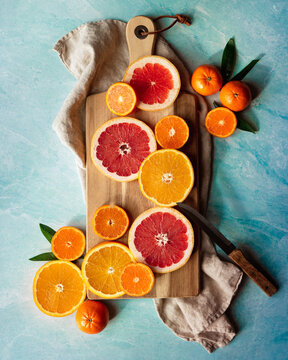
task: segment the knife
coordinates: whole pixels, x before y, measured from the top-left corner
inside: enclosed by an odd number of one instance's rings
[[[189,218],[195,223],[200,226],[219,247],[249,276],[270,298],[278,289],[257,269],[245,258],[241,250],[235,247],[222,233],[203,216],[197,211],[192,207],[182,203],[177,203],[181,210],[184,215]]]

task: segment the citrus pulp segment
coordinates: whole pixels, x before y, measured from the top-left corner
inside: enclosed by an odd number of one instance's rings
[[[180,90],[181,84],[179,73],[175,66],[170,61],[163,57],[159,56],[149,56],[138,59],[128,67],[124,76],[123,81],[130,84],[134,89],[136,93],[138,101],[137,108],[148,111],[160,110],[164,109],[173,103],[176,99]]]
[[[96,167],[105,175],[117,181],[131,181],[137,179],[139,169],[142,162],[149,154],[156,150],[157,145],[153,132],[148,125],[141,121],[133,118],[125,117],[121,118],[115,118],[106,122],[96,130],[91,143],[91,157]]]
[[[56,317],[62,317],[72,313],[84,302],[86,295],[86,288],[80,269],[74,264],[68,261],[55,260],[57,261],[51,261],[43,265],[36,273],[33,284],[33,295],[34,301],[38,308],[45,314]]]
[[[70,227],[66,226],[68,227],[63,227],[58,230],[54,235],[51,241],[51,249],[53,253],[58,259],[63,260],[73,261],[79,258],[84,253],[86,242],[85,236],[83,232],[78,229],[74,227]]]
[[[183,153],[177,150],[171,149],[162,149],[150,154],[142,163],[139,172],[139,183],[141,191],[143,195],[158,205],[163,206],[175,206],[177,202],[183,202],[189,194],[194,184],[194,171],[191,163],[188,157]]]
[[[125,116],[131,113],[134,109],[136,105],[137,99],[136,94],[133,88],[129,84],[121,82],[117,82],[109,87],[106,94],[106,103],[110,111],[115,114],[121,116]]]
[[[116,205],[103,205],[97,209],[93,217],[93,228],[96,234],[100,237],[106,240],[115,240],[123,236],[127,230],[129,225],[129,219],[127,213],[120,207]]]
[[[135,260],[131,252],[127,246],[118,242],[111,241],[101,243],[90,250],[85,257],[82,264],[82,273],[86,284],[89,290],[100,297],[107,298],[115,298],[124,295],[124,292],[121,287],[120,282],[120,277],[124,267],[130,263],[135,262]]]
[[[189,260],[194,246],[194,233],[191,223],[178,211],[172,208],[153,208],[146,211],[136,218],[131,227],[129,233],[129,247],[136,260],[149,266],[154,272],[161,273],[171,272],[180,268]]]

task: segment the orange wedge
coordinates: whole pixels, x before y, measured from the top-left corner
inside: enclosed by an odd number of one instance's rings
[[[124,267],[130,263],[135,262],[135,259],[127,246],[118,242],[103,242],[91,249],[86,255],[82,264],[82,272],[84,280],[89,290],[100,297],[105,298],[115,298],[125,294],[121,287],[120,281],[120,277]]]
[[[115,114],[121,116],[125,116],[131,113],[134,109],[136,105],[137,99],[136,94],[133,88],[129,84],[118,82],[109,87],[106,94],[106,103],[110,111]]]
[[[120,280],[121,286],[123,290],[127,295],[134,296],[144,296],[152,290],[155,280],[154,274],[151,269],[147,265],[140,263],[133,263],[127,265],[123,270]]]
[[[80,269],[73,263],[66,261],[57,260],[55,261],[51,261],[42,266],[36,273],[33,284],[33,295],[34,301],[38,308],[45,314],[56,317],[62,317],[73,313],[82,304],[86,297],[86,288]]]
[[[51,241],[51,249],[53,253],[58,259],[63,260],[73,261],[79,258],[83,253],[85,249],[86,240],[83,232],[78,229],[74,227],[62,227],[55,233]]]
[[[93,228],[96,234],[100,237],[107,240],[115,240],[120,238],[124,235],[128,228],[129,223],[129,219],[126,212],[121,207],[114,205],[103,205],[97,209],[93,217]]]
[[[139,183],[141,191],[144,196],[158,205],[163,206],[175,206],[177,202],[183,202],[189,194],[194,184],[194,173],[192,165],[188,157],[183,153],[177,150],[171,149],[163,149],[154,152],[147,157],[142,163],[139,172]]]

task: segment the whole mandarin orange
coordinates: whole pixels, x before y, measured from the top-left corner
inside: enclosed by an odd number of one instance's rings
[[[250,104],[252,97],[250,89],[246,84],[240,81],[231,81],[224,85],[220,92],[220,100],[223,106],[224,106],[235,112],[242,111]]]
[[[201,65],[193,72],[191,80],[191,84],[194,90],[201,95],[208,96],[217,93],[221,88],[223,82],[221,73],[215,66],[211,65]]]
[[[76,313],[76,323],[79,329],[84,332],[88,334],[96,334],[101,332],[105,328],[109,321],[109,312],[106,306],[102,302],[98,301],[91,300],[87,300],[81,304]]]

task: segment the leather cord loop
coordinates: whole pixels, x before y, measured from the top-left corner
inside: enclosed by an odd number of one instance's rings
[[[176,16],[170,15],[165,16],[165,15],[155,18],[154,21],[157,21],[163,18],[171,18],[175,19],[170,25],[165,28],[151,32],[146,32],[142,31],[141,34],[143,36],[147,36],[145,35],[160,33],[165,31],[171,28],[178,22],[181,24],[186,24],[184,25],[190,26],[191,24],[191,19],[187,16],[178,14],[174,15]]]

